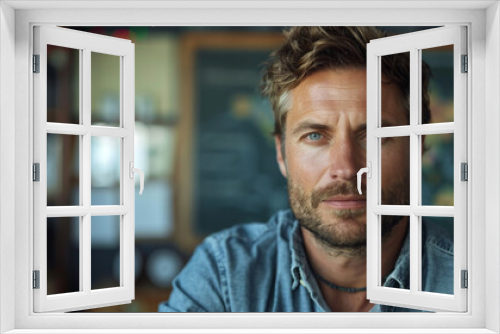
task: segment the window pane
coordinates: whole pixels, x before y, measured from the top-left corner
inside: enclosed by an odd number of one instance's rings
[[[453,45],[439,47],[421,50],[422,60],[422,87],[425,92],[426,82],[429,82],[429,69],[432,74],[430,78],[430,95],[428,98],[424,95],[422,98],[422,117],[421,124],[433,123],[450,122],[454,122],[454,82]]]
[[[79,164],[80,160],[79,143],[79,136],[71,135],[47,134],[47,206],[65,206],[80,205]]]
[[[47,45],[47,122],[52,122],[78,124],[80,123],[79,111],[80,99],[79,91],[80,87],[79,82],[80,82],[79,71],[80,71],[79,58],[80,50],[51,45]]]
[[[381,97],[381,127],[410,125],[409,111],[410,95],[409,83],[410,83],[409,51],[397,54],[389,55],[381,57],[382,82]]]
[[[399,137],[389,137],[379,139],[380,150],[381,154],[381,205],[409,205],[410,181],[409,173],[410,169],[409,158],[410,160],[410,143],[409,136],[403,136]]]
[[[56,294],[74,292],[80,291],[79,279],[80,267],[80,249],[79,245],[80,231],[80,217],[61,217],[59,218],[47,218],[47,294]]]
[[[439,236],[442,240],[434,240],[423,243],[421,248],[422,252],[422,284],[421,291],[449,294],[453,294],[454,274],[453,256],[454,232],[454,217],[422,217],[423,225],[423,236],[422,240],[425,240],[431,229],[438,231],[433,233],[434,236]],[[439,253],[436,253],[436,248],[439,248]],[[447,257],[446,261],[441,257]]]
[[[380,215],[381,241],[382,248],[380,253],[381,255],[381,278],[382,286],[393,288],[410,290],[410,236],[406,235],[401,241],[396,238],[407,231],[410,235],[409,226],[409,216]],[[394,244],[397,242],[402,242],[401,246]],[[406,256],[400,256],[400,254],[406,254]]]
[[[98,289],[116,287],[120,287],[120,216],[91,216],[91,289]]]
[[[91,137],[91,205],[120,205],[120,182],[121,138],[109,137]]]
[[[120,126],[120,57],[101,53],[91,52],[91,125]]]
[[[425,135],[425,152],[422,157],[422,205],[454,206],[454,134]]]

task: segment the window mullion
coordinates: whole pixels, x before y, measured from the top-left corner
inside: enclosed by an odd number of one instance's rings
[[[48,122],[46,126],[47,133],[69,135],[84,135],[90,132],[92,136],[124,137],[130,135],[130,130],[121,128],[117,128],[100,126],[83,125],[60,123],[54,123]],[[80,109],[83,110],[83,108]]]
[[[424,124],[417,125],[413,127],[412,128],[412,132],[418,135],[428,135],[443,134],[454,133],[455,126],[454,122],[448,122],[444,123]]]
[[[373,130],[373,135],[379,137],[379,138],[394,137],[408,136],[412,133],[418,135],[428,135],[443,134],[454,133],[455,126],[454,122],[449,122],[445,123],[423,124],[412,126],[395,126],[378,128]]]
[[[418,292],[418,283],[420,280],[420,270],[419,265],[421,261],[420,256],[418,239],[419,241],[419,217],[412,211],[419,203],[419,175],[418,168],[420,160],[418,153],[418,136],[412,131],[410,134],[410,206],[411,210],[409,231],[410,235],[410,291],[413,294]],[[409,117],[410,125],[412,129],[419,124],[420,106],[420,87],[419,50],[414,48],[410,50],[410,113]]]
[[[46,208],[46,217],[48,218],[61,217],[76,217],[80,216],[81,217],[85,215],[89,212],[90,207],[80,206],[50,206]]]
[[[413,207],[402,205],[378,205],[373,208],[372,213],[379,215],[409,215],[412,213],[418,216],[448,217],[454,217],[455,211],[453,206],[413,206]]]
[[[84,258],[84,252],[83,248],[84,242],[83,238],[84,232],[84,217],[79,216],[79,242],[78,246],[79,252],[79,291],[84,291],[84,272],[83,268]],[[80,48],[79,53],[79,88],[78,86],[79,94],[78,93],[79,100],[79,124],[84,125],[83,106],[83,52]],[[79,136],[79,170],[81,174],[84,170],[85,165],[83,157],[84,147],[84,143],[83,136]],[[81,175],[79,178],[79,205],[82,206],[84,205],[84,186],[85,184],[84,179]]]
[[[417,95],[415,96],[417,107],[414,113],[415,117],[410,121],[414,121],[412,128],[414,130],[412,136],[412,142],[411,156],[414,157],[414,163],[410,165],[417,167],[412,176],[416,182],[416,188],[414,192],[414,201],[412,202],[412,216],[414,228],[412,230],[414,236],[412,239],[413,248],[414,252],[412,254],[414,258],[412,267],[414,274],[411,278],[412,291],[417,293],[422,291],[422,283],[423,277],[422,266],[423,260],[422,256],[423,252],[422,237],[422,215],[417,215],[418,213],[413,210],[422,205],[422,151],[421,133],[417,133],[417,127],[423,124],[422,97],[423,93],[422,84],[422,49],[415,49],[411,51],[413,55],[411,65],[415,70],[416,74],[415,78],[410,77],[411,82],[416,84],[416,91]],[[453,127],[453,122],[450,126]]]
[[[83,216],[80,238],[80,252],[82,259],[80,263],[80,277],[83,287],[83,292],[90,293],[91,289],[91,217],[90,213],[91,201],[91,132],[87,131],[83,136],[83,145],[81,161],[82,161],[82,177],[81,175],[83,194],[83,204],[89,210],[85,216]],[[83,59],[81,69],[82,86],[81,96],[82,102],[81,106],[82,122],[83,126],[89,130],[91,124],[91,50],[87,48],[83,50]]]
[[[89,130],[93,136],[119,137],[122,138],[130,135],[131,131],[128,129],[112,127],[98,126],[91,126]]]
[[[128,213],[129,212],[128,208],[123,205],[95,205],[90,207],[90,211],[92,216],[106,216],[123,215]]]

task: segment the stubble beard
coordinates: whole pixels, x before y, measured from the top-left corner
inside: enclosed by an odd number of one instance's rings
[[[352,256],[364,256],[366,252],[366,208],[348,209],[323,208],[323,216],[320,212],[320,202],[335,195],[359,195],[355,184],[350,182],[343,182],[334,184],[321,188],[313,190],[309,196],[302,187],[289,177],[288,182],[288,187],[290,206],[300,225],[312,233],[316,240],[329,251],[337,255]],[[407,176],[390,188],[382,191],[382,203],[389,205],[409,205],[409,180]],[[384,215],[382,219],[382,236],[383,240],[388,238],[396,225],[400,223],[404,217],[400,216],[392,216]],[[362,192],[366,195],[366,187],[362,187]]]

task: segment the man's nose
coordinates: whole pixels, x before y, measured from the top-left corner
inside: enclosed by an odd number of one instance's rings
[[[354,181],[356,180],[358,170],[363,167],[362,157],[366,157],[366,153],[353,139],[348,133],[335,139],[330,152],[330,177],[337,180]]]

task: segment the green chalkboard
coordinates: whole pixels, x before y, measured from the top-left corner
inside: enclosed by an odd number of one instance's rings
[[[273,129],[273,118],[270,104],[260,96],[259,89],[261,78],[262,65],[273,49],[233,49],[229,48],[199,50],[196,54],[194,89],[196,97],[194,103],[195,120],[194,131],[196,132],[194,148],[197,163],[194,167],[194,230],[199,235],[205,235],[241,223],[256,221],[265,222],[276,210],[288,208],[288,201],[285,178],[281,175],[277,164],[273,137],[271,133]]]

